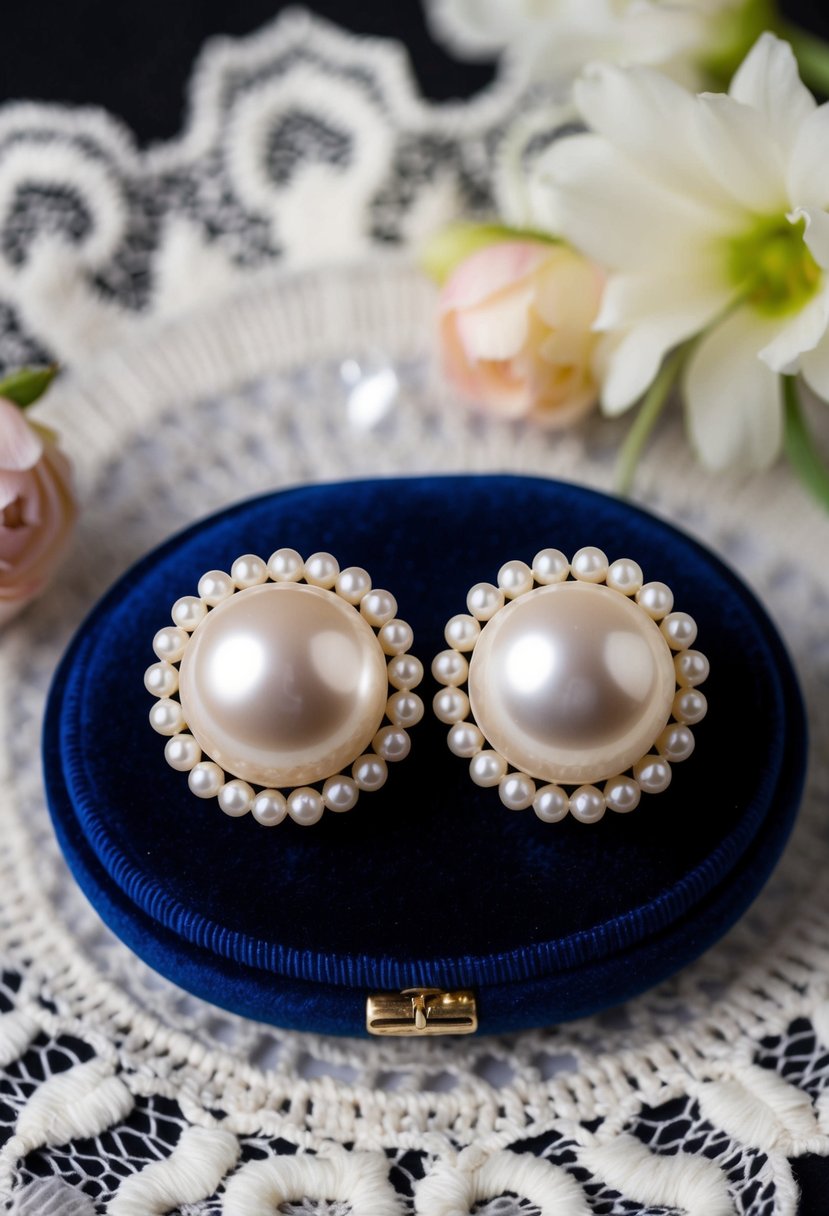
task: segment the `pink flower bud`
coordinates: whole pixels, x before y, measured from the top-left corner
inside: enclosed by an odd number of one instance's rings
[[[0,624],[9,619],[45,587],[70,538],[77,511],[71,488],[69,463],[47,431],[30,423],[20,408],[8,400],[0,398]]]
[[[446,375],[464,398],[486,411],[507,418],[529,417],[547,427],[564,427],[595,405],[600,390],[594,365],[598,338],[592,331],[605,280],[598,266],[566,246],[538,241],[513,240],[495,243],[471,255],[456,268],[441,293],[441,343]]]

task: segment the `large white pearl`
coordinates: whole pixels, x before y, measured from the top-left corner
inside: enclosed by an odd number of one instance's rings
[[[607,587],[582,581],[547,585],[511,602],[486,625],[472,655],[468,685],[472,712],[490,745],[517,769],[548,782],[574,784],[593,783],[624,772],[649,749],[670,718],[675,689],[674,658],[657,625],[633,602]]]
[[[385,658],[370,626],[355,609],[327,590],[287,581],[250,587],[217,605],[193,633],[180,667],[180,697],[188,727],[203,751],[227,771],[247,781],[268,787],[300,786],[333,775],[363,753],[378,730],[384,714],[388,688]]]

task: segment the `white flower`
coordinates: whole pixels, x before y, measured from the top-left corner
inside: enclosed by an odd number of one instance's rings
[[[729,94],[692,95],[655,71],[597,65],[576,85],[576,103],[592,132],[561,140],[538,162],[549,208],[536,225],[559,233],[611,271],[596,327],[615,339],[602,395],[605,412],[618,413],[635,402],[652,381],[666,353],[697,334],[703,334],[686,363],[683,380],[691,436],[702,462],[715,469],[732,463],[765,468],[780,451],[783,419],[780,373],[800,372],[819,396],[829,399],[829,103],[819,106],[800,80],[790,47],[770,34],[762,35],[733,79]]]
[[[428,11],[434,31],[456,52],[468,58],[492,58],[505,52],[511,66],[535,79],[561,83],[571,81],[587,63],[597,59],[614,63],[658,66],[691,85],[699,80],[698,60],[733,36],[734,31],[720,20],[751,7],[751,0],[429,0]]]

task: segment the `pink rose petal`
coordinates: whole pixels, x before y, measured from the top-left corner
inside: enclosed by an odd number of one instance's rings
[[[599,392],[593,368],[599,339],[593,330],[603,288],[603,274],[593,263],[563,245],[514,241],[489,246],[472,255],[455,271],[441,296],[441,342],[446,375],[460,394],[483,410],[509,420],[528,416],[546,426],[565,426],[594,406]]]
[[[43,440],[29,424],[22,410],[12,402],[0,397],[0,470],[22,471],[33,468],[41,456],[43,449]]]
[[[514,358],[522,348],[527,338],[529,326],[529,310],[533,297],[532,285],[518,286],[510,293],[505,292],[494,299],[457,313],[457,324],[459,337],[469,360],[501,360]]]
[[[479,250],[461,263],[452,274],[443,289],[440,299],[440,311],[462,310],[474,307],[505,290],[514,287],[519,281],[533,273],[549,256],[551,246],[547,243],[514,241],[497,243]]]

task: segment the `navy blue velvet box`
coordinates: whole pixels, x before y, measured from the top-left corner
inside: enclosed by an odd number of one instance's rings
[[[586,489],[535,478],[470,476],[358,482],[292,489],[240,504],[188,529],[142,560],[115,585],[80,628],[54,679],[44,730],[45,782],[55,830],[77,880],[102,917],[137,954],[180,986],[226,1008],[287,1027],[341,1034],[364,1034],[366,995],[420,985],[475,990],[482,1033],[509,1031],[589,1014],[622,1001],[674,973],[723,935],[761,889],[783,847],[798,808],[807,736],[801,702],[790,663],[770,619],[741,581],[701,545],[645,512]],[[428,675],[420,690],[428,707],[407,760],[391,768],[388,784],[345,815],[327,814],[311,829],[288,821],[269,831],[248,817],[234,820],[190,794],[185,777],[169,768],[147,717],[153,699],[142,689],[153,637],[179,596],[194,593],[199,576],[249,551],[266,556],[281,546],[334,552],[341,565],[361,565],[396,596]],[[711,661],[708,716],[696,730],[697,750],[675,773],[671,787],[626,816],[608,814],[599,824],[543,823],[531,812],[507,812],[494,790],[475,787],[431,712],[430,658],[443,647],[443,627],[476,581],[493,580],[501,564],[553,545],[569,554],[588,543],[640,562],[647,579],[666,581],[699,625],[699,645]]]

